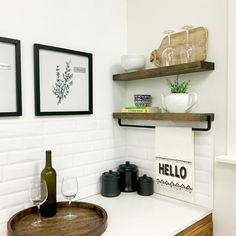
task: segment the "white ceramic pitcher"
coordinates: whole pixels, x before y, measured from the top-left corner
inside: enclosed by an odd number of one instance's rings
[[[193,106],[197,103],[197,94],[195,93],[173,93],[166,96],[165,97],[162,93],[161,95],[162,99],[162,108],[168,112],[175,113],[185,113],[190,111]]]

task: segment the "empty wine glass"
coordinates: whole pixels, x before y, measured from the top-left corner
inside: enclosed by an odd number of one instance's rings
[[[71,213],[70,209],[71,201],[75,198],[78,191],[78,186],[77,177],[73,176],[71,177],[64,177],[62,181],[62,183],[61,190],[63,195],[69,202],[69,211],[68,215],[64,216],[64,218],[68,220],[72,220],[76,218],[77,216]]]
[[[175,49],[171,46],[171,34],[175,31],[171,30],[166,30],[168,31],[164,31],[164,34],[167,34],[168,38],[168,47],[164,49],[162,53],[162,57],[163,65],[166,66],[174,65],[175,57],[176,57],[176,53]]]
[[[47,185],[45,181],[46,180],[36,180],[32,182],[31,182],[29,186],[29,197],[32,202],[36,207],[37,205],[38,211],[38,216],[37,220],[31,223],[32,226],[41,226],[42,222],[40,214],[40,205],[44,203],[46,200],[48,196],[48,192]]]
[[[195,46],[189,42],[189,30],[193,28],[193,26],[185,25],[187,26],[183,26],[182,29],[184,29],[186,33],[186,43],[184,44],[180,54],[181,54],[181,59],[182,63],[184,63],[193,62],[195,59]]]

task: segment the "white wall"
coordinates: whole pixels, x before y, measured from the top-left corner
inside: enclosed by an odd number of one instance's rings
[[[147,68],[154,67],[149,61],[150,52],[154,49],[158,48],[163,37],[163,31],[169,29],[179,31],[182,25],[205,26],[208,30],[209,34],[208,47],[208,55],[207,60],[215,62],[215,70],[211,72],[196,73],[183,75],[179,77],[187,80],[191,79],[191,86],[190,91],[198,92],[199,100],[195,112],[211,112],[215,113],[215,120],[212,125],[212,130],[208,133],[213,135],[215,140],[215,155],[226,154],[226,130],[227,108],[227,1],[221,0],[212,0],[208,1],[202,0],[196,1],[190,0],[173,1],[169,0],[165,1],[149,0],[144,1],[140,0],[128,0],[128,52],[132,54],[141,54],[145,55],[147,63]],[[228,193],[229,188],[232,183],[232,175],[228,172],[223,172],[217,167],[215,170],[215,189],[214,212],[214,235],[220,236],[226,233],[230,236],[235,235],[234,226],[232,220],[230,219],[235,211],[235,194],[231,197]],[[153,105],[161,105],[160,96],[161,92],[165,94],[169,93],[167,85],[165,81],[166,77],[161,78],[136,81],[132,81],[127,84],[127,96],[126,105],[132,105],[133,101],[132,95],[135,93],[147,93],[153,95]],[[152,131],[134,131],[138,133],[138,137],[145,137],[145,142],[146,146],[145,151],[150,153],[150,145],[147,143],[151,143],[154,135]],[[140,159],[140,163],[143,163],[143,169],[151,163]],[[133,131],[129,130],[127,136],[132,135]],[[231,206],[231,215],[228,215],[228,211]],[[233,229],[230,232],[226,229]],[[226,204],[229,206],[225,209]],[[169,78],[175,78],[170,76]]]
[[[235,105],[236,95],[235,91],[236,83],[236,79],[235,81],[236,75],[235,64],[236,56],[235,52],[236,46],[235,47],[236,33],[235,27],[236,21],[236,15],[234,14],[234,10],[236,6],[236,5],[235,1],[229,0],[228,1],[228,53],[229,51],[228,58],[228,127],[231,127],[228,131],[228,147],[227,151],[229,155],[233,155],[236,156],[236,147],[235,143],[236,137],[236,112]]]
[[[0,0],[0,6],[0,36],[20,39],[21,43],[23,106],[23,116],[18,118],[0,118],[0,236],[6,235],[5,223],[12,214],[29,205],[27,189],[30,181],[33,177],[38,176],[44,164],[44,151],[51,148],[53,152],[53,165],[57,171],[58,177],[58,192],[60,200],[60,185],[62,176],[68,172],[73,173],[79,177],[79,198],[100,192],[100,185],[99,178],[102,172],[118,166],[124,154],[125,135],[122,130],[113,125],[112,114],[113,109],[119,108],[124,102],[125,93],[123,88],[113,84],[112,77],[114,66],[119,63],[120,55],[125,53],[126,49],[126,0],[103,0],[99,1],[93,0],[84,1],[80,0],[51,0],[33,1],[29,0],[15,1],[11,0],[7,1]],[[93,53],[94,65],[93,81],[94,85],[94,115],[39,117],[34,116],[33,43],[39,43]],[[121,95],[119,99],[113,99],[113,89]]]
[[[236,167],[230,164],[216,163],[215,188],[215,212],[216,216],[215,232],[217,232],[217,235],[236,235],[235,220],[234,221],[236,210],[236,193],[235,189],[236,183]],[[227,143],[227,152],[226,154],[236,156],[236,147],[235,143],[236,139],[236,128],[235,124],[236,112],[235,106],[236,96],[235,90],[236,82],[235,66],[236,56],[235,52],[236,48],[235,44],[236,36],[235,23],[236,25],[236,18],[235,14],[236,2],[233,0],[228,0],[228,95],[228,112]]]

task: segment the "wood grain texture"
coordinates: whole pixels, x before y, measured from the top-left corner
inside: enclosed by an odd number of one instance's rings
[[[33,207],[26,209],[16,214],[9,220],[7,225],[8,231],[8,236],[99,236],[106,230],[107,224],[107,215],[106,211],[102,208],[96,205],[90,203],[82,202],[72,202],[71,205],[70,212],[78,216],[73,220],[65,220],[64,216],[68,214],[69,210],[68,206],[68,202],[58,202],[57,205],[57,212],[56,216],[48,218],[42,218],[43,222],[43,225],[39,227],[35,227],[30,224],[37,218],[37,208]]]
[[[212,218],[212,214],[211,214],[200,220],[194,224],[180,232],[181,233],[176,234],[176,236],[212,236],[213,234],[213,227]]]
[[[128,119],[133,119],[152,120],[158,120],[177,121],[185,121],[200,122],[207,121],[207,117],[209,116],[211,117],[211,121],[214,121],[214,113],[132,113],[116,112],[118,113],[113,113],[113,118]]]
[[[189,31],[189,43],[194,45],[195,49],[195,60],[193,61],[202,61],[206,59],[207,58],[208,44],[208,31],[206,28],[202,27],[197,27],[190,30]],[[181,64],[180,50],[186,42],[186,32],[184,31],[180,31],[182,32],[178,32],[171,35],[171,45],[176,51],[176,55],[174,63],[174,65]],[[169,37],[165,36],[162,41],[159,48],[152,51],[150,58],[150,61],[154,63],[157,67],[161,67],[163,66],[162,57],[162,53],[168,46],[168,38]]]
[[[126,81],[150,78],[168,76],[173,75],[190,73],[206,71],[214,70],[214,64],[213,62],[201,61],[198,61],[194,62],[176,65],[163,67],[151,69],[141,70],[139,71],[126,73],[118,74],[113,75],[113,80],[118,81]]]

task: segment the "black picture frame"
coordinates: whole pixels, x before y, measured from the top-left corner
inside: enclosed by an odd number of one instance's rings
[[[93,112],[93,55],[90,53],[41,44],[34,44],[34,67],[35,89],[35,115],[38,116],[63,115],[92,114]]]
[[[22,116],[22,101],[21,78],[21,45],[20,40],[16,39],[8,38],[4,37],[0,37],[0,78],[3,91],[0,90],[1,96],[3,96],[0,103],[0,117],[13,116]]]

